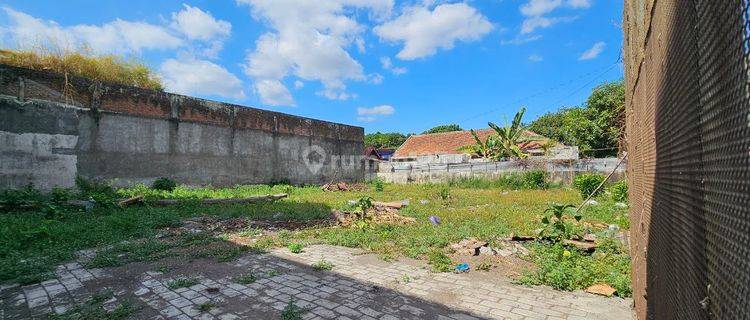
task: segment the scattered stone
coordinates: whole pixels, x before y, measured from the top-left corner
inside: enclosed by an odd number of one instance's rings
[[[429,203],[429,200],[423,199],[421,201],[420,199],[420,204],[425,205]]]
[[[628,208],[628,205],[626,203],[618,202],[613,205],[617,208]]]
[[[587,242],[595,242],[597,237],[593,234],[586,234],[583,236],[583,240]]]
[[[482,255],[495,255],[496,253],[496,252],[493,248],[486,246],[484,246],[479,248],[479,254]]]
[[[451,245],[451,248],[459,254],[464,255],[470,255],[474,256],[479,255],[480,251],[479,251],[481,247],[487,246],[487,242],[481,241],[475,238],[467,238],[469,239],[464,239],[457,243]]]
[[[606,284],[595,284],[593,285],[588,287],[585,291],[589,293],[610,297],[616,293],[616,289],[615,289],[610,286]]]
[[[591,199],[587,201],[583,204],[586,205],[590,205],[595,206],[599,204],[598,201],[594,200],[595,199]]]

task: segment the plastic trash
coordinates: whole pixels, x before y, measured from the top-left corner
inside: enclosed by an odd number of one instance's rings
[[[435,225],[439,225],[440,223],[441,222],[439,217],[432,215],[434,216],[429,216],[428,220]]]
[[[467,271],[470,269],[469,265],[466,263],[463,263],[459,264],[455,267],[456,271],[462,272],[466,272]]]

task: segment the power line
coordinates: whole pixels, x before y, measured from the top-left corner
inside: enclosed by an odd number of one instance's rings
[[[507,104],[515,105],[559,89],[567,86],[573,83],[586,78],[593,74],[597,73],[599,70],[592,71],[574,79],[559,84],[555,86],[544,89],[525,97],[513,101]],[[594,77],[592,78],[582,86],[575,90],[565,97],[552,104],[556,105],[569,98],[587,87],[592,83],[600,78],[609,72],[621,62],[621,52],[620,54],[615,62],[606,68],[603,72],[599,73]],[[468,121],[489,115],[503,108],[504,107],[498,107],[472,116],[459,121],[458,124],[464,124]]]

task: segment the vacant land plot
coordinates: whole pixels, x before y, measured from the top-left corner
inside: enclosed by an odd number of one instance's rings
[[[387,264],[394,260],[413,261],[412,265],[424,264],[430,273],[454,270],[456,265],[467,262],[471,273],[488,277],[509,276],[515,283],[544,284],[563,290],[581,289],[598,282],[613,286],[620,296],[630,296],[629,259],[620,241],[629,226],[625,209],[602,196],[599,204],[584,208],[581,223],[569,223],[573,231],[597,235],[599,248],[593,253],[545,241],[520,243],[510,256],[489,255],[473,256],[454,251],[450,246],[470,237],[487,243],[487,247],[502,248],[508,245],[507,237],[514,235],[535,235],[542,226],[542,215],[550,203],[580,203],[581,197],[577,191],[563,188],[543,189],[525,189],[521,186],[500,186],[489,183],[462,183],[450,185],[369,185],[358,191],[326,192],[319,187],[265,186],[243,186],[221,189],[179,187],[172,191],[160,191],[142,187],[114,191],[104,186],[82,182],[82,193],[58,191],[45,195],[29,190],[4,193],[4,212],[0,217],[0,283],[32,284],[59,277],[59,265],[73,260],[85,269],[116,270],[124,266],[137,266],[167,275],[164,286],[172,290],[196,286],[201,280],[200,275],[193,278],[183,270],[184,277],[171,278],[170,271],[186,264],[231,264],[274,248],[284,248],[288,254],[303,254],[320,244],[358,248],[374,253],[373,258]],[[376,201],[409,203],[398,211],[399,216],[413,218],[413,222],[390,224],[364,222],[341,228],[331,217],[331,210],[357,211],[358,201],[368,197]],[[283,200],[250,204],[206,205],[197,203],[199,198],[236,198],[285,192],[290,196]],[[147,203],[119,208],[112,199],[144,194]],[[89,210],[63,205],[70,198],[94,199],[97,203]],[[239,283],[252,283],[262,275],[234,272],[229,277]],[[337,268],[336,264],[322,258],[308,265],[319,272]],[[150,205],[149,201],[164,198],[185,200],[181,205],[161,207]],[[405,273],[399,281],[407,283],[413,280]],[[210,310],[213,305],[206,304],[197,308]],[[263,270],[267,278],[269,270]]]

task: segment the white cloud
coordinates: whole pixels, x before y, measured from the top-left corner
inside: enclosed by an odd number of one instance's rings
[[[393,64],[392,60],[388,57],[385,56],[380,58],[380,60],[382,68],[387,70],[396,75],[405,74],[408,70],[404,67],[395,67]]]
[[[396,55],[400,60],[411,60],[434,55],[440,47],[445,50],[452,49],[456,41],[474,41],[479,39],[490,31],[493,27],[486,17],[474,8],[465,3],[440,4],[432,10],[422,6],[409,7],[397,18],[374,28],[374,32],[382,39],[395,42],[403,42],[405,47]]]
[[[179,60],[175,59],[168,59],[160,66],[160,74],[164,81],[167,90],[178,93],[188,95],[214,95],[238,99],[245,99],[242,81],[224,68],[209,61],[192,59]]]
[[[272,106],[294,106],[295,104],[294,100],[287,87],[282,84],[279,80],[270,80],[267,79],[263,80],[257,80],[255,83],[255,89],[260,98],[263,103]]]
[[[304,82],[303,82],[299,80],[295,80],[294,85],[295,89],[300,89],[304,87]]]
[[[501,41],[501,45],[520,45],[542,39],[542,35],[538,35],[528,36],[519,35],[514,38],[510,40],[503,40]]]
[[[597,42],[590,48],[583,53],[581,55],[578,60],[581,61],[585,60],[589,60],[597,58],[603,51],[606,46],[606,42]]]
[[[357,109],[357,121],[364,122],[372,122],[377,120],[381,117],[385,116],[389,116],[395,113],[395,108],[390,105],[380,105],[375,107],[367,108],[361,107]]]
[[[347,53],[347,48],[355,44],[360,49],[364,49],[364,42],[357,40],[365,29],[353,18],[354,14],[351,9],[361,9],[370,10],[374,18],[388,15],[393,5],[393,0],[342,0],[320,1],[298,0],[238,0],[238,2],[250,5],[255,18],[266,23],[273,31],[262,34],[256,42],[256,48],[246,56],[245,72],[255,79],[257,91],[261,92],[259,84],[266,87],[270,80],[278,86],[283,86],[280,81],[289,74],[307,81],[320,81],[325,88],[318,93],[331,99],[348,99],[354,95],[346,93],[345,81],[349,80],[366,81],[362,66]],[[288,99],[275,99],[274,102],[285,101],[293,101],[290,94]],[[262,102],[266,103],[262,96]]]
[[[574,9],[585,9],[590,7],[590,0],[527,0],[529,1],[520,7],[520,11],[525,18],[521,27],[521,34],[526,34],[531,33],[538,29],[546,28],[561,22],[571,22],[578,17],[550,17],[546,16],[562,6]]]
[[[567,6],[573,8],[590,8],[591,6],[591,1],[589,0],[568,0],[566,3]]]
[[[171,26],[175,29],[186,35],[190,39],[196,39],[206,41],[227,37],[231,32],[231,24],[226,21],[216,19],[208,12],[203,11],[199,8],[183,4],[184,8],[182,11],[172,14],[172,22]]]
[[[48,46],[65,50],[77,49],[83,46],[87,46],[97,53],[116,53],[139,52],[145,49],[174,49],[183,45],[184,41],[178,37],[171,34],[167,28],[143,22],[134,22],[117,19],[99,26],[82,24],[71,26],[62,26],[53,21],[45,21],[4,6],[3,10],[8,17],[9,24],[2,28],[3,39],[8,45],[21,47]]]
[[[541,55],[535,54],[533,54],[528,57],[529,62],[530,61],[535,62],[539,62],[543,61],[543,57]]]
[[[368,81],[374,84],[380,84],[383,82],[384,78],[381,74],[377,73],[373,73],[373,74],[368,75]]]
[[[562,0],[529,0],[529,2],[521,6],[520,10],[523,15],[528,16],[540,16],[551,12],[556,9],[562,5]]]
[[[388,115],[392,115],[395,111],[395,107],[388,105],[381,105],[370,108],[361,107],[357,109],[357,114],[361,116],[370,116],[379,115],[383,116]]]
[[[183,4],[184,8],[182,11],[172,14],[172,20],[171,27],[184,35],[191,40],[197,40],[208,43],[206,47],[200,49],[202,54],[209,57],[215,57],[223,47],[223,42],[231,34],[231,25],[229,22],[215,19],[209,12],[204,11],[199,8]]]

